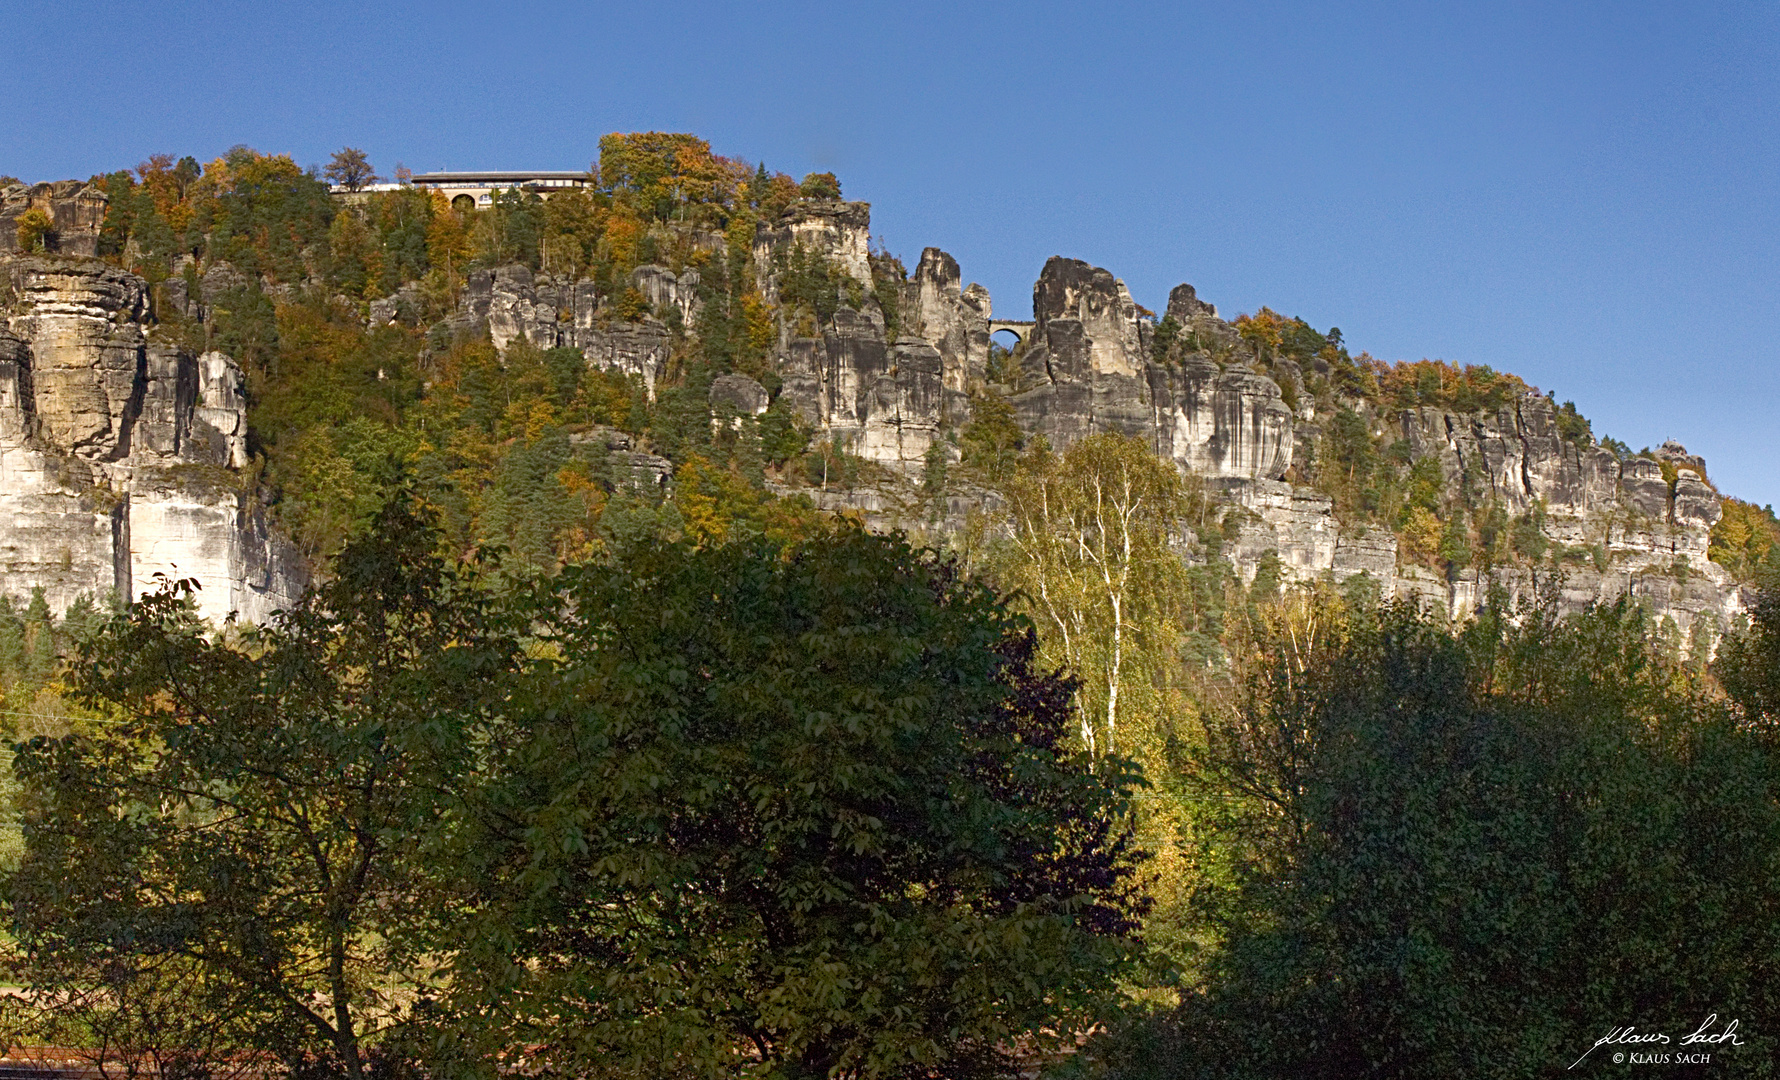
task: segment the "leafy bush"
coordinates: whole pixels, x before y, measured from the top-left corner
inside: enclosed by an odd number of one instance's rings
[[[1496,607],[1458,633],[1403,606],[1386,606],[1375,619],[1318,619],[1319,635],[1264,634],[1256,667],[1237,706],[1209,713],[1201,783],[1226,811],[1219,833],[1240,852],[1238,885],[1213,908],[1221,938],[1208,981],[1173,1012],[1135,1025],[1102,1058],[1111,1075],[1197,1077],[1517,1077],[1559,1074],[1613,1028],[1690,1034],[1710,1015],[1744,1021],[1739,1046],[1704,1047],[1741,1075],[1772,1075],[1777,1038],[1750,1021],[1780,1013],[1780,902],[1769,885],[1780,864],[1780,770],[1763,738],[1699,693],[1650,647],[1651,627],[1637,608],[1623,604],[1560,620],[1544,605],[1513,627]],[[1166,1059],[1151,1054],[1167,1045],[1192,1049]]]

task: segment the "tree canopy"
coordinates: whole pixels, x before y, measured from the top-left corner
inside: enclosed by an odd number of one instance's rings
[[[1036,667],[1033,631],[990,590],[904,542],[847,528],[788,545],[756,537],[728,543],[647,545],[549,576],[505,576],[438,557],[439,532],[399,497],[341,554],[335,579],[261,630],[210,636],[192,618],[180,582],[130,608],[82,653],[79,692],[107,721],[22,746],[16,770],[28,794],[24,859],[3,884],[38,1022],[81,1016],[134,1047],[191,1043],[168,996],[214,1018],[212,1052],[260,1050],[293,1066],[355,1077],[403,1062],[432,1071],[490,1075],[523,1050],[552,1069],[878,1077],[987,1074],[1006,1067],[1009,1048],[1084,1030],[1132,957],[1137,897],[1126,813],[1135,775],[1121,758],[1090,763],[1072,747],[1071,681]],[[125,999],[146,1005],[128,1024],[114,1014]]]

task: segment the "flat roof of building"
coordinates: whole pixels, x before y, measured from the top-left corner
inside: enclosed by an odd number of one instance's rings
[[[590,175],[585,171],[442,171],[412,175],[411,182],[415,184],[442,184],[455,183],[462,184],[485,183],[521,183],[529,181],[571,181],[590,182]]]

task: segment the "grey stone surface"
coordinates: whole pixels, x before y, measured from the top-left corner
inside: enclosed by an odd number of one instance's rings
[[[781,319],[772,357],[778,401],[824,438],[901,474],[900,485],[814,492],[818,506],[852,510],[877,527],[942,528],[982,501],[970,496],[936,516],[931,501],[914,497],[927,453],[935,445],[957,454],[949,439],[969,418],[971,393],[1007,391],[1021,428],[1060,449],[1095,432],[1118,431],[1144,439],[1157,453],[1202,478],[1218,500],[1241,509],[1243,521],[1223,553],[1246,581],[1270,551],[1292,581],[1368,574],[1388,596],[1415,597],[1458,618],[1476,609],[1495,585],[1517,597],[1533,595],[1535,576],[1525,570],[1445,576],[1398,562],[1397,540],[1389,530],[1336,520],[1327,498],[1284,481],[1297,454],[1316,454],[1325,424],[1308,390],[1329,365],[1274,359],[1263,372],[1249,346],[1189,284],[1172,290],[1166,310],[1186,331],[1164,357],[1152,356],[1153,324],[1112,273],[1079,260],[1051,258],[1033,287],[1033,322],[1013,322],[1025,340],[1018,385],[987,387],[988,330],[996,323],[987,291],[965,282],[956,260],[937,248],[925,249],[910,280],[894,282],[899,337],[890,341],[872,283],[866,203],[802,202],[756,230],[753,255],[755,277],[769,305],[778,300],[775,260],[796,245],[823,254],[864,286],[864,300],[813,329]],[[1725,625],[1744,607],[1743,591],[1707,558],[1710,528],[1720,515],[1720,498],[1706,480],[1705,463],[1674,442],[1648,457],[1622,461],[1604,447],[1565,440],[1551,398],[1533,391],[1494,410],[1464,413],[1426,407],[1372,420],[1387,436],[1400,433],[1413,459],[1437,461],[1448,491],[1520,516],[1542,508],[1546,534],[1560,553],[1566,606],[1633,594],[1686,634],[1702,619]],[[594,289],[497,270],[472,279],[459,325],[487,325],[498,345],[517,338],[582,347],[592,364],[639,373],[651,384],[666,369],[670,332],[654,320],[632,326],[603,322]],[[677,310],[689,326],[697,313],[686,301],[686,275],[646,265],[631,280],[658,311]],[[738,414],[763,407],[765,391],[750,380],[712,394]],[[713,233],[692,246],[721,251],[722,238]],[[1282,380],[1298,402],[1297,415],[1285,403]]]
[[[777,278],[774,268],[775,256],[787,255],[794,246],[820,254],[868,289],[872,283],[870,260],[870,207],[868,203],[837,200],[802,200],[783,211],[775,221],[758,224],[752,247],[755,275],[767,302],[778,303]]]
[[[700,305],[697,294],[702,277],[696,268],[688,267],[677,275],[665,267],[647,264],[635,269],[630,276],[631,285],[639,290],[656,312],[677,311],[683,324],[689,326],[695,323]]]
[[[41,210],[50,217],[54,229],[45,239],[47,250],[53,253],[83,256],[96,255],[99,235],[109,206],[109,197],[98,185],[76,180],[65,180],[31,185],[11,184],[0,190],[0,254],[18,252],[17,219],[31,208]]]
[[[730,373],[720,376],[713,380],[708,396],[714,410],[726,410],[735,417],[750,417],[765,412],[769,405],[769,395],[761,384],[746,375]]]
[[[240,370],[232,358],[215,351],[194,357],[153,336],[145,281],[96,260],[66,256],[0,257],[0,277],[10,298],[0,318],[0,593],[21,596],[40,586],[53,607],[63,609],[79,595],[101,596],[114,589],[130,598],[156,587],[157,575],[199,580],[199,613],[218,620],[233,611],[255,621],[292,602],[304,584],[300,559],[268,528],[242,470],[246,464],[246,402]]]

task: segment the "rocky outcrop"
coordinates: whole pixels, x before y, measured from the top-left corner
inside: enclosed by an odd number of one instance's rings
[[[1266,479],[1284,475],[1293,454],[1293,418],[1276,383],[1237,362],[1222,367],[1204,352],[1187,353],[1177,364],[1156,363],[1148,354],[1149,323],[1141,317],[1125,286],[1106,271],[1076,260],[1054,257],[1048,261],[1034,290],[1034,330],[1021,367],[1029,387],[1012,399],[1022,425],[1061,448],[1098,431],[1118,431],[1150,439],[1158,453],[1209,479]],[[1210,305],[1198,305],[1189,287],[1175,289],[1176,306],[1194,317],[1213,320]]]
[[[642,294],[653,310],[662,314],[677,313],[682,323],[690,327],[696,320],[700,305],[698,291],[702,277],[696,267],[687,267],[677,275],[665,267],[648,264],[635,268],[630,275],[630,284]]]
[[[460,298],[458,313],[444,325],[454,332],[474,333],[485,327],[494,346],[503,349],[522,337],[539,348],[570,347],[582,350],[590,366],[640,376],[652,400],[657,380],[664,374],[670,354],[671,330],[652,316],[635,323],[609,320],[602,315],[602,299],[593,281],[565,282],[544,274],[535,275],[522,264],[472,271]],[[637,272],[645,283],[653,282],[684,300],[687,278],[695,291],[698,279],[696,269],[678,278],[657,267],[642,267]]]
[[[632,436],[611,427],[595,426],[590,431],[571,434],[568,439],[572,447],[587,447],[595,453],[593,464],[595,474],[609,482],[616,489],[633,495],[660,496],[670,490],[673,471],[673,463],[667,458],[637,450]]]
[[[755,276],[767,301],[775,305],[778,301],[776,264],[796,247],[820,256],[868,289],[872,283],[870,260],[870,204],[836,200],[802,200],[782,212],[774,222],[759,224],[752,246]]]
[[[0,190],[0,253],[18,252],[17,219],[32,208],[44,212],[52,221],[52,229],[43,239],[48,252],[87,256],[96,255],[98,241],[109,204],[109,197],[98,185],[74,180],[66,180],[32,185],[12,184]]]
[[[713,410],[720,418],[725,415],[736,418],[757,416],[767,410],[771,397],[760,383],[745,375],[731,373],[720,376],[713,380],[708,395]]]
[[[934,346],[940,356],[945,420],[960,423],[968,419],[968,392],[983,381],[989,352],[991,304],[987,290],[974,282],[965,288],[959,266],[951,256],[934,246],[924,250],[911,283],[903,289],[903,333]]]
[[[755,232],[752,270],[769,309],[780,300],[780,274],[795,251],[818,255],[843,274],[838,309],[819,326],[781,311],[770,365],[777,382],[725,374],[710,387],[713,412],[735,424],[774,405],[796,414],[814,435],[888,468],[910,486],[939,452],[950,461],[975,394],[1004,394],[1022,428],[1060,450],[1095,432],[1117,431],[1142,438],[1159,454],[1204,479],[1213,496],[1236,513],[1221,551],[1193,548],[1188,558],[1227,557],[1245,580],[1272,554],[1291,581],[1368,575],[1385,596],[1416,596],[1457,616],[1473,610],[1494,585],[1522,597],[1542,586],[1530,570],[1442,574],[1400,563],[1397,538],[1389,529],[1336,520],[1329,497],[1285,481],[1296,454],[1314,462],[1321,438],[1314,387],[1332,373],[1327,358],[1311,358],[1306,365],[1258,355],[1190,284],[1171,290],[1163,317],[1177,329],[1169,340],[1112,273],[1079,260],[1052,257],[1034,285],[1032,322],[996,322],[987,291],[965,282],[956,260],[937,248],[926,248],[910,280],[873,280],[866,203],[801,202]],[[1701,460],[1672,442],[1650,457],[1622,461],[1608,448],[1566,438],[1550,397],[1532,392],[1497,409],[1467,414],[1426,407],[1371,420],[1387,444],[1400,436],[1411,460],[1436,462],[1448,493],[1471,504],[1536,518],[1564,558],[1564,603],[1574,605],[1632,594],[1689,636],[1697,626],[1728,625],[1743,603],[1737,586],[1707,558],[1710,529],[1721,511]],[[579,346],[593,365],[639,373],[650,385],[665,370],[672,334],[665,322],[607,323],[591,283],[566,284],[513,267],[473,274],[457,325],[486,325],[497,346],[524,337],[539,346]],[[881,526],[932,527],[932,495],[913,497],[888,480],[868,489],[815,492],[819,506],[853,509]],[[657,314],[692,330],[698,321],[697,272],[645,265],[629,279]],[[1023,334],[1019,372],[989,386],[989,331],[997,325]],[[953,497],[943,520],[964,520],[975,495]]]
[[[266,524],[242,471],[246,462],[246,403],[239,369],[231,357],[214,352],[195,357],[153,337],[146,282],[96,260],[53,256],[13,256],[0,261],[6,299],[0,332],[0,591],[19,596],[41,586],[53,608],[64,608],[80,595],[134,597],[155,588],[158,575],[199,580],[198,607],[204,616],[218,620],[233,612],[256,620],[292,602],[303,584],[299,562]]]
[[[1406,410],[1398,420],[1413,460],[1437,460],[1451,493],[1468,486],[1478,505],[1496,503],[1517,516],[1537,513],[1547,540],[1567,557],[1541,571],[1511,566],[1442,576],[1420,566],[1398,566],[1396,539],[1387,530],[1350,531],[1335,519],[1325,496],[1281,482],[1229,480],[1212,489],[1248,513],[1235,542],[1225,552],[1245,579],[1252,578],[1265,552],[1276,552],[1288,580],[1309,581],[1328,575],[1339,581],[1363,572],[1378,581],[1383,596],[1413,597],[1459,618],[1477,610],[1491,588],[1501,588],[1513,602],[1555,585],[1566,609],[1628,596],[1646,605],[1656,620],[1668,619],[1683,642],[1722,632],[1747,607],[1743,591],[1708,555],[1711,528],[1721,516],[1721,498],[1703,478],[1704,462],[1671,442],[1663,458],[1634,457],[1623,461],[1599,445],[1583,447],[1555,436],[1555,411],[1548,396],[1533,392],[1500,411],[1460,414],[1433,409]],[[1663,463],[1688,462],[1676,469],[1673,485],[1665,478]]]
[[[1217,310],[1215,306],[1199,299],[1193,286],[1189,284],[1183,283],[1171,290],[1165,312],[1165,317],[1172,317],[1178,323],[1184,326],[1190,325],[1200,318],[1217,319]]]

